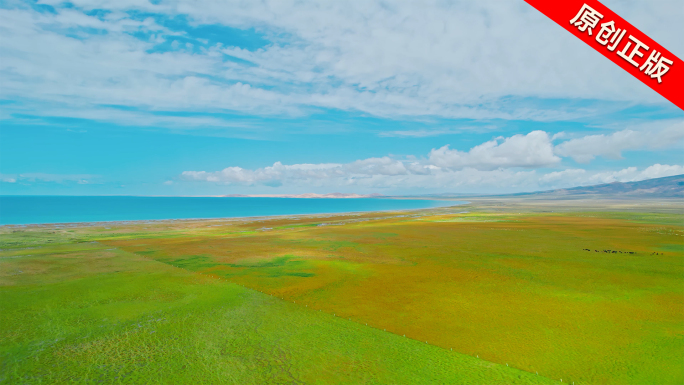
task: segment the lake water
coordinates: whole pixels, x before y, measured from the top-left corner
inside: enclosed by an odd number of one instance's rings
[[[147,220],[240,217],[326,213],[359,212],[390,210],[420,209],[461,204],[466,202],[447,201],[373,198],[336,199],[269,198],[225,197],[142,197],[118,196],[0,196],[0,225],[13,224],[63,223],[80,222]]]

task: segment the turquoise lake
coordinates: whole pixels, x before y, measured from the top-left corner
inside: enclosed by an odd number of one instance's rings
[[[232,197],[145,197],[123,196],[0,196],[0,225],[15,224],[63,223],[84,222],[117,221],[207,218],[220,218],[331,213],[418,209],[457,205],[466,202],[429,200],[372,198],[336,199],[268,198]]]

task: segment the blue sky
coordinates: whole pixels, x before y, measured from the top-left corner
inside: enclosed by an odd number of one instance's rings
[[[401,194],[440,193],[507,193],[684,174],[684,112],[521,1],[321,2],[291,1],[236,2],[226,1],[0,1],[0,194],[133,195],[186,195],[327,193],[331,192]],[[603,1],[607,5],[678,56],[684,55],[684,8],[679,1]]]

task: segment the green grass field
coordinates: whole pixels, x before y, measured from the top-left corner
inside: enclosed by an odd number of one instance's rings
[[[684,228],[680,214],[593,212],[540,213],[467,209],[443,209],[422,212],[220,220],[0,228],[0,383],[250,383],[513,384],[557,383],[594,384],[684,384]]]

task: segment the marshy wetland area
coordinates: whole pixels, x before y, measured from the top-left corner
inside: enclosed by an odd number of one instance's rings
[[[0,226],[0,384],[92,383],[323,384],[680,384],[684,383],[684,205],[679,201],[544,201],[475,198],[467,205],[413,211],[218,219]]]

